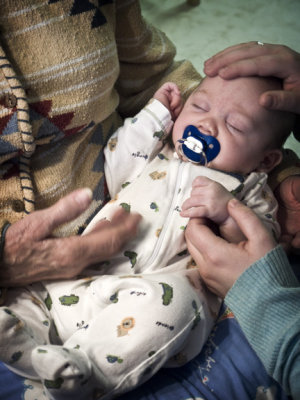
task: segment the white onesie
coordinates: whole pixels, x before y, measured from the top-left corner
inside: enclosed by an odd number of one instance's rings
[[[18,372],[29,377],[43,379],[46,390],[55,399],[63,399],[74,396],[78,399],[103,398],[107,399],[129,390],[148,379],[161,367],[181,365],[198,354],[206,340],[218,312],[219,300],[205,289],[186,247],[184,233],[188,220],[180,216],[181,205],[189,196],[193,180],[200,174],[218,181],[255,211],[270,229],[278,233],[278,225],[274,220],[276,205],[270,190],[266,185],[266,174],[253,173],[245,178],[181,161],[173,156],[174,150],[165,140],[171,129],[172,123],[168,110],[155,99],[134,118],[126,120],[123,127],[119,128],[111,138],[105,150],[105,171],[108,188],[112,199],[92,220],[85,233],[91,230],[96,222],[104,218],[110,218],[116,209],[121,206],[130,211],[140,213],[143,217],[138,236],[126,245],[122,252],[109,260],[85,271],[85,277],[79,279],[30,285],[27,289],[13,289],[9,291],[6,305],[0,309],[1,359]]]

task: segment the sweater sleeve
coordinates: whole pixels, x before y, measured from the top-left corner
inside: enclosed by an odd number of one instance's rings
[[[137,113],[147,102],[152,96],[155,91],[166,81],[172,81],[177,83],[183,95],[187,94],[199,84],[201,77],[189,61],[174,61],[176,50],[173,44],[164,33],[147,22],[142,16],[140,6],[138,1],[125,1],[119,0],[116,4],[116,38],[120,67],[120,74],[117,83],[117,88],[120,98],[119,110],[123,117],[131,116]]]
[[[292,270],[284,251],[281,246],[277,246],[263,258],[256,262],[242,274],[228,293],[225,299],[226,304],[231,308],[245,335],[263,363],[268,373],[283,386],[284,390],[295,399],[300,399],[300,285]]]

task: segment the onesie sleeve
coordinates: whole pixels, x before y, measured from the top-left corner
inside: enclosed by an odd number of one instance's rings
[[[105,172],[106,180],[110,196],[114,197],[122,188],[128,184],[141,173],[146,164],[150,162],[157,154],[163,146],[164,142],[171,130],[173,123],[169,110],[161,103],[157,99],[152,99],[145,108],[142,109],[135,117],[126,119],[123,126],[121,127],[113,134],[104,150],[105,160]]]

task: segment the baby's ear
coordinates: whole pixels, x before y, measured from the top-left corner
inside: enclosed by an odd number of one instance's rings
[[[283,154],[282,156],[282,151],[279,149],[273,149],[269,150],[266,150],[264,157],[261,161],[257,169],[258,172],[263,172],[268,173],[278,165],[282,160]]]

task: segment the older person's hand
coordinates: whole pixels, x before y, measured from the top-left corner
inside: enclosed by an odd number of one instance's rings
[[[232,46],[216,54],[205,62],[204,72],[210,76],[220,75],[224,79],[230,79],[242,76],[273,76],[283,80],[283,91],[269,91],[262,94],[260,98],[261,105],[271,109],[276,109],[288,111],[300,114],[300,54],[286,46],[274,44],[266,44],[260,45],[259,42],[250,42]]]
[[[231,216],[239,226],[246,239],[237,244],[230,243],[218,236],[199,218],[192,218],[188,223],[185,235],[186,237],[188,248],[198,267],[201,276],[210,290],[219,296],[223,298],[241,274],[255,262],[277,245],[274,239],[253,211],[235,199],[231,199],[228,204],[228,211]]]
[[[47,279],[63,279],[75,277],[85,268],[90,265],[107,259],[114,254],[118,252],[125,243],[136,235],[137,227],[141,217],[136,214],[130,214],[121,209],[113,217],[111,221],[102,221],[97,224],[92,231],[85,235],[60,238],[53,237],[52,233],[59,225],[72,220],[86,210],[91,200],[91,191],[87,189],[79,189],[64,197],[50,208],[34,212],[18,222],[11,225],[6,232],[4,251],[0,269],[0,286],[19,286]]]

